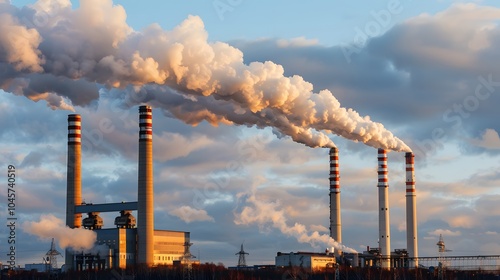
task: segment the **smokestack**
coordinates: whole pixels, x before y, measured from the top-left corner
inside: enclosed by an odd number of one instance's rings
[[[330,235],[333,239],[339,243],[343,242],[342,241],[341,228],[341,217],[340,194],[339,171],[338,148],[331,148],[329,153],[330,157],[330,173],[329,177],[330,183],[330,194],[329,192],[330,200]]]
[[[387,156],[385,149],[378,149],[378,182],[379,210],[379,244],[381,257],[381,268],[390,268],[390,220],[389,211],[388,188],[388,179]]]
[[[68,144],[67,167],[67,182],[66,215],[66,225],[70,228],[81,228],[81,214],[75,213],[75,206],[81,204],[81,116],[77,114],[72,114],[68,116]],[[73,269],[73,256],[67,249],[66,252],[65,263],[68,269]]]
[[[409,258],[414,258],[409,265],[414,268],[418,266],[418,247],[417,228],[416,205],[415,179],[414,168],[414,154],[410,152],[405,153],[406,163],[406,215],[407,237],[407,249]]]
[[[153,195],[153,169],[152,146],[152,110],[150,106],[139,106],[139,152],[138,175],[138,219],[137,223],[138,241],[138,264],[143,264],[148,266],[152,266],[154,262],[153,257],[154,222]]]

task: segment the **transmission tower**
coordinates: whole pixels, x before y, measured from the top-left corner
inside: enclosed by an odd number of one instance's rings
[[[192,270],[192,258],[196,258],[195,256],[190,253],[190,248],[192,244],[193,243],[187,242],[184,243],[185,250],[183,258],[182,256],[183,264],[183,279],[186,280],[193,280],[194,276]]]
[[[45,254],[45,256],[44,260],[48,266],[48,270],[51,271],[55,269],[57,269],[57,256],[62,254],[56,250],[55,247],[54,238],[52,238],[51,246],[49,251]]]
[[[241,248],[239,252],[234,255],[239,255],[239,258],[237,267],[246,267],[246,264],[245,255],[247,255],[250,253],[245,252],[243,248],[243,243],[241,244]]]

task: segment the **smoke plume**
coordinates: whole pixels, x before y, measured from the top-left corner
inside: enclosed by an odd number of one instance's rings
[[[307,243],[316,249],[321,248],[329,248],[333,247],[337,250],[341,250],[348,253],[356,253],[356,250],[348,247],[336,241],[327,234],[321,234],[317,231],[313,231],[307,230],[306,226],[295,222],[293,226],[287,225],[287,218],[283,209],[279,202],[268,202],[257,198],[256,193],[256,187],[253,187],[250,193],[239,193],[238,198],[245,198],[245,202],[247,205],[242,209],[241,213],[235,213],[235,218],[234,222],[238,225],[244,225],[257,224],[261,228],[269,225],[279,230],[284,234],[295,238],[301,243]]]
[[[35,100],[45,100],[51,108],[71,109],[75,106],[86,106],[99,98],[99,91],[123,90],[122,98],[128,98],[127,94],[145,93],[145,97],[136,103],[148,102],[164,109],[167,114],[194,125],[204,120],[216,125],[220,123],[262,127],[271,127],[278,136],[289,136],[295,141],[313,147],[333,147],[335,143],[328,137],[331,133],[378,148],[400,151],[411,151],[408,147],[381,124],[370,120],[369,116],[362,116],[352,109],[343,107],[329,90],[313,91],[313,85],[297,75],[290,77],[285,77],[283,67],[270,61],[245,64],[240,50],[222,42],[210,42],[202,20],[196,16],[190,16],[172,30],[163,30],[158,24],[153,24],[138,32],[127,25],[125,9],[109,0],[82,0],[78,9],[73,9],[69,0],[41,0],[33,5],[19,9],[7,3],[0,3],[0,89]],[[174,98],[177,102],[169,103]]]
[[[59,245],[62,249],[71,248],[76,251],[86,251],[91,249],[96,241],[97,237],[96,233],[90,230],[79,228],[70,228],[64,225],[63,221],[52,215],[42,215],[39,222],[29,221],[31,222],[24,222],[22,225],[23,230],[28,233],[37,236],[42,239],[50,240],[51,238],[55,238],[59,243]]]

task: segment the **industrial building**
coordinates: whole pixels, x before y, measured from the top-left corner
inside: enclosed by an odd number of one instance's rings
[[[330,253],[299,252],[295,253],[292,252],[288,253],[284,253],[278,252],[275,258],[275,265],[277,268],[294,267],[298,267],[302,268],[306,270],[315,271],[322,270],[333,267],[336,263],[336,259],[334,254]]]
[[[154,190],[153,186],[152,121],[152,111],[150,106],[139,106],[139,134],[138,179],[138,202],[131,202],[96,204],[88,204],[82,203],[81,169],[81,115],[73,114],[68,116],[68,143],[66,225],[71,228],[83,228],[95,231],[97,235],[97,244],[91,252],[74,252],[66,249],[66,270],[77,270],[111,268],[115,267],[124,268],[137,265],[153,266],[162,265],[171,265],[183,259],[191,244],[189,232],[154,229],[154,210],[153,206]],[[116,217],[113,225],[106,225],[99,214],[103,212],[116,212],[118,216]],[[138,220],[132,215],[132,211],[137,211]],[[88,215],[82,219],[82,214]]]

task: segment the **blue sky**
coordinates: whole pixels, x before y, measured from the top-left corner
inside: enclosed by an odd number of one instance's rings
[[[389,4],[394,5],[401,11],[391,17],[391,21],[388,27],[407,18],[424,13],[432,14],[448,7],[453,1],[428,1],[422,4],[415,1],[352,1],[345,3],[322,1],[315,3],[291,3],[287,1],[199,1],[179,3],[154,3],[131,1],[114,2],[124,6],[127,11],[135,11],[128,14],[128,22],[136,28],[140,29],[154,22],[158,23],[163,27],[169,29],[175,26],[188,15],[199,15],[203,18],[212,40],[230,41],[236,39],[287,38],[304,37],[310,39],[317,39],[321,44],[329,46],[336,44],[350,42],[354,36],[354,29],[358,27],[363,29],[369,21],[374,20],[372,13],[388,9]]]
[[[196,96],[196,103],[179,98],[185,87],[156,85],[162,76],[161,71],[123,76],[98,68],[86,74],[88,62],[111,53],[125,61],[126,70],[133,61],[150,70],[147,60],[130,59],[134,46],[163,66],[163,49],[154,47],[152,34],[163,34],[149,25],[157,24],[164,30],[174,30],[163,39],[175,38],[164,47],[169,50],[176,40],[194,52],[208,48],[203,44],[196,48],[205,31],[209,42],[223,41],[243,52],[244,63],[271,61],[283,66],[284,77],[299,75],[312,84],[314,93],[327,88],[340,104],[380,123],[411,147],[416,154],[417,197],[420,256],[437,255],[436,243],[440,233],[454,255],[498,254],[500,249],[497,205],[500,198],[498,165],[500,144],[497,108],[500,73],[497,69],[500,9],[493,1],[464,2],[460,1],[396,1],[292,3],[281,1],[191,1],[187,2],[151,1],[114,1],[114,5],[122,5],[126,14],[126,25],[121,17],[122,13],[105,5],[92,5],[106,16],[100,18],[98,13],[77,31],[55,31],[56,18],[63,19],[80,5],[74,1],[71,10],[65,1],[46,0],[31,8],[14,11],[2,7],[4,13],[11,13],[19,19],[30,18],[30,10],[42,11],[49,15],[47,24],[34,26],[38,35],[27,32],[23,38],[26,44],[16,45],[6,36],[0,36],[0,108],[0,163],[18,165],[20,179],[18,214],[27,222],[40,220],[40,214],[51,214],[64,220],[66,129],[67,108],[81,114],[89,148],[83,155],[84,199],[97,203],[135,199],[137,145],[137,103],[147,102],[154,107],[155,183],[156,227],[190,231],[194,245],[192,253],[201,255],[202,260],[233,265],[238,261],[234,254],[244,240],[249,264],[272,263],[277,251],[323,250],[285,234],[265,216],[254,220],[244,216],[245,210],[260,210],[251,198],[262,202],[291,227],[296,223],[305,225],[309,233],[317,230],[323,234],[328,227],[328,149],[311,148],[293,141],[285,130],[257,129],[255,125],[229,125],[241,121],[241,104]],[[343,232],[345,245],[360,251],[377,243],[376,149],[326,132],[340,150]],[[392,248],[405,248],[404,153],[390,152],[389,159]],[[46,240],[41,242],[19,229],[19,263],[38,262],[51,243]],[[190,33],[177,28],[185,22],[194,26],[203,21],[204,28],[196,28]],[[98,125],[103,118],[114,124],[111,132],[104,132]],[[233,49],[221,47],[229,57],[239,57]],[[32,5],[32,1],[11,1],[14,6]],[[16,26],[34,27],[21,19]],[[43,60],[28,55],[39,50]],[[227,166],[235,162],[241,165],[236,171]],[[6,240],[6,229],[1,230],[0,240]],[[63,60],[59,54],[67,55],[72,63]],[[0,219],[5,219],[5,209],[2,205]],[[188,19],[189,15],[198,15],[200,20]],[[220,122],[214,127],[206,121]],[[268,120],[257,119],[258,125]],[[211,109],[202,114],[204,106]],[[7,201],[3,191],[0,198]]]

